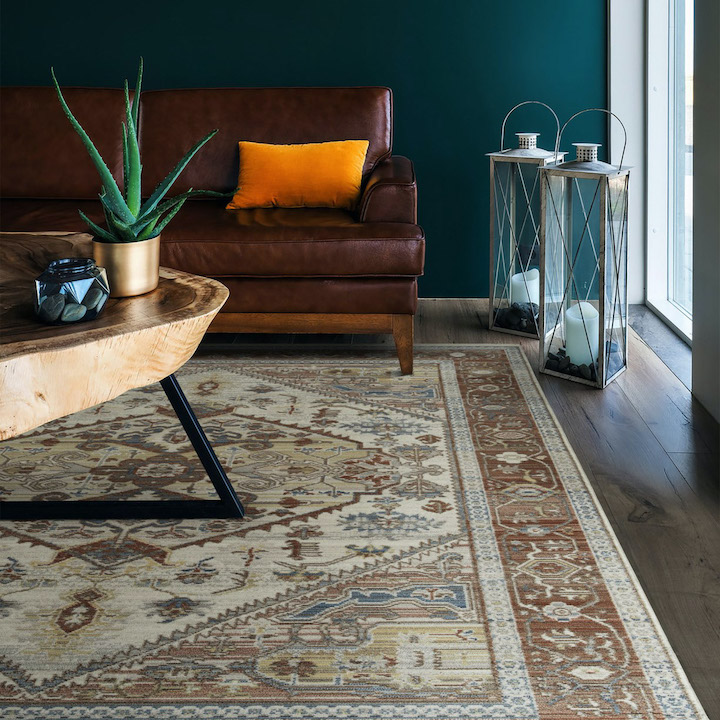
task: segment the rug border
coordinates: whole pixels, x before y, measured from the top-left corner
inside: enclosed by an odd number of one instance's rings
[[[636,592],[651,620],[655,630],[668,655],[681,683],[697,713],[702,720],[709,720],[667,636],[614,530],[584,469],[536,376],[535,372],[521,345],[517,344],[491,345],[495,347],[508,347],[517,348],[525,363],[526,368],[534,386],[542,398],[548,414],[552,419],[569,454],[577,466],[582,481],[599,514],[601,520],[610,537],[613,544],[625,569],[635,588]],[[475,347],[483,346],[487,344],[475,344]]]

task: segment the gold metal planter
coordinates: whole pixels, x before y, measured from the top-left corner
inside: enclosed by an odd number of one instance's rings
[[[159,258],[160,236],[145,240],[126,243],[113,243],[93,239],[93,254],[97,265],[105,268],[110,290],[110,297],[128,297],[144,294],[155,289],[159,281]]]

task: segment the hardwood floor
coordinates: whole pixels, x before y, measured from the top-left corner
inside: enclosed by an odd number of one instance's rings
[[[631,330],[628,371],[602,391],[545,375],[539,375],[540,383],[572,445],[676,653],[711,720],[720,720],[720,431],[717,423],[691,396],[688,390],[643,341]],[[521,343],[534,366],[538,342],[487,330],[487,300],[463,299],[422,299],[415,323],[415,343]],[[392,336],[299,336],[263,337],[262,342],[327,343],[383,343],[391,348]],[[234,345],[258,341],[259,335],[224,338]],[[222,338],[213,338],[203,349],[211,351]]]
[[[652,311],[646,305],[630,305],[628,309],[628,319],[630,325],[644,341],[663,361],[689,390],[692,380],[692,349],[682,340]]]

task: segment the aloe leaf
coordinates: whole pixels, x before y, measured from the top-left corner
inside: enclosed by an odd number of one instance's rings
[[[129,178],[128,144],[127,135],[127,128],[124,122],[122,123],[123,137],[123,189],[125,194],[125,198],[127,201],[127,194]]]
[[[132,106],[132,116],[136,134],[137,136],[138,128],[139,101],[141,90],[143,70],[143,58],[141,57],[139,62],[139,66]]]
[[[143,216],[130,227],[136,232],[140,232],[144,230],[148,224],[157,222],[158,218],[164,213],[174,208],[178,203],[186,199],[190,196],[189,192],[160,203],[155,210],[145,216]]]
[[[108,198],[113,207],[114,212],[126,222],[133,222],[135,218],[128,207],[110,171],[89,137],[70,110],[63,96],[53,70],[51,67],[52,80],[61,105],[71,124],[80,137],[101,178],[102,184],[108,194]]]
[[[125,80],[124,88],[126,119],[127,127],[126,131],[127,137],[127,153],[128,175],[126,190],[127,205],[130,211],[133,215],[133,220],[128,220],[125,222],[132,223],[140,211],[141,201],[141,173],[142,167],[140,161],[140,155],[135,126],[130,105],[129,96],[128,84]]]
[[[156,218],[148,223],[146,227],[138,234],[138,240],[144,240],[154,236],[153,231],[157,223],[158,218]]]
[[[113,213],[111,208],[106,203],[107,197],[101,194],[100,197],[109,231],[116,236],[122,242],[133,242],[137,240],[137,235],[132,229],[130,225],[122,221]]]
[[[174,208],[169,211],[165,217],[161,219],[152,231],[147,236],[148,238],[159,236],[170,221],[171,221],[180,210],[184,204],[187,198],[182,198],[175,206]],[[145,239],[144,235],[145,233],[141,234],[142,239]]]
[[[99,195],[107,227],[110,228],[110,217],[109,219],[110,212],[105,204],[103,200],[104,196],[104,191]]]
[[[214,191],[198,190],[190,190],[166,200],[158,205],[153,211],[148,213],[139,215],[137,221],[130,226],[136,231],[144,229],[148,222],[152,221],[171,208],[178,202],[185,199],[198,196],[215,197],[228,197],[229,193],[222,193]]]
[[[162,220],[161,219],[155,229],[155,234],[159,235],[180,210],[184,204],[187,198],[183,198]]]
[[[118,233],[113,231],[112,216],[112,212],[108,208],[103,201],[103,195],[101,194],[100,198],[103,211],[107,228],[110,235],[114,237],[116,242],[124,242],[123,237]]]
[[[139,219],[153,211],[191,159],[203,145],[209,141],[219,130],[215,129],[194,145],[162,182],[157,187],[152,194],[141,208],[137,219]]]
[[[80,215],[83,220],[90,228],[96,236],[108,242],[116,242],[119,240],[109,232],[105,230],[89,219],[82,211],[78,211]]]
[[[109,226],[111,233],[119,236],[122,242],[135,242],[138,238],[136,234],[130,230],[128,226],[111,215],[110,217]]]
[[[237,189],[231,192],[223,192],[207,190],[194,190],[192,189],[185,194],[189,197],[193,197],[197,196],[225,198],[235,196]]]
[[[108,194],[106,186],[102,185],[102,193],[105,194],[108,207],[112,209],[113,214],[118,217],[131,218],[134,220],[134,216],[128,209],[124,199],[121,194],[122,207],[114,199],[114,195]]]

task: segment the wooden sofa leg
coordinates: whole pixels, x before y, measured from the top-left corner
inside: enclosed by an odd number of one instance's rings
[[[402,375],[413,374],[413,353],[414,331],[414,316],[407,314],[397,314],[393,315],[392,328],[392,332],[400,364]]]

